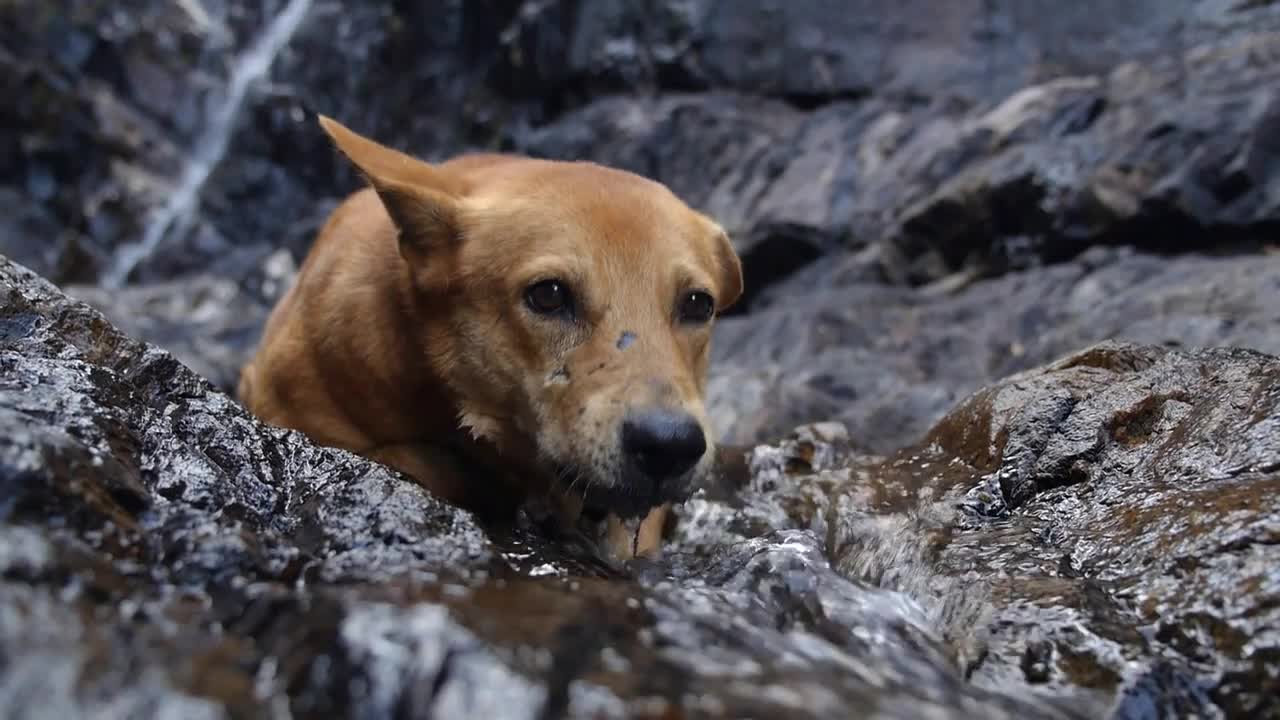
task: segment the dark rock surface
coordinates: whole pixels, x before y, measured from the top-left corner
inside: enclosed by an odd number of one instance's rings
[[[143,338],[162,347],[221,390],[233,394],[239,377],[239,371],[252,357],[272,302],[279,298],[297,270],[288,251],[279,251],[264,260],[258,274],[261,281],[251,292],[232,279],[209,273],[192,275],[176,280],[110,289],[89,285],[70,286],[69,293],[100,310],[115,324],[131,336]]]
[[[1280,95],[1273,92],[1280,74],[1280,33],[1240,34],[1141,63],[1125,63],[1103,74],[1061,77],[1024,88],[996,102],[961,107],[903,107],[881,97],[829,103],[806,113],[779,101],[713,93],[601,100],[525,136],[524,147],[554,157],[599,159],[662,179],[722,220],[736,239],[757,289],[834,246],[877,247],[879,271],[891,280],[912,284],[932,281],[964,268],[990,274],[1069,259],[1093,244],[1126,244],[1163,252],[1238,246],[1252,249],[1274,240],[1280,212],[1280,172],[1273,138],[1280,136]]]
[[[720,88],[781,97],[801,107],[835,98],[880,94],[911,101],[937,98],[972,103],[1002,98],[1021,88],[1056,76],[1102,73],[1117,65],[1218,38],[1224,33],[1275,20],[1263,3],[1141,0],[1120,5],[1099,0],[1072,3],[960,0],[940,5],[929,0],[907,0],[887,6],[874,0],[777,2],[773,0],[656,0],[641,3],[606,0],[592,3],[555,2],[530,4],[511,29],[509,44],[525,51],[523,81],[541,94],[632,89],[693,90]]]
[[[1280,3],[1263,0],[955,0],[951,2],[454,0],[335,3],[316,0],[17,0],[0,7],[0,250],[104,312],[106,319],[0,257],[0,697],[15,716],[259,717],[570,716],[839,716],[852,706],[878,717],[1278,717],[1277,360],[1242,348],[1280,355]],[[581,549],[483,527],[379,467],[255,423],[224,395],[327,210],[358,182],[310,121],[316,110],[427,159],[480,148],[607,162],[652,176],[725,223],[744,257],[748,294],[718,328],[709,406],[728,440],[757,442],[748,477],[710,487],[682,507],[669,561],[619,574]],[[785,441],[773,442],[800,423],[835,419]]]
[[[1069,262],[971,282],[962,276],[921,290],[888,287],[866,280],[866,270],[856,257],[845,263],[821,263],[769,291],[756,313],[721,320],[716,330],[715,368],[708,392],[722,433],[729,442],[749,443],[774,438],[800,422],[839,418],[861,446],[886,453],[916,439],[967,394],[1006,375],[1052,361],[1079,348],[1110,338],[1174,347],[1238,346],[1280,355],[1280,253],[1219,257],[1194,254],[1166,257],[1113,248],[1096,248]]]
[[[501,112],[499,100],[475,92],[499,48],[499,32],[520,4],[498,0],[334,4],[301,0],[262,3],[233,0],[39,1],[0,4],[0,85],[15,101],[0,109],[0,124],[7,129],[0,165],[4,186],[57,219],[61,232],[47,237],[10,233],[0,236],[0,251],[12,256],[43,257],[43,246],[55,243],[62,250],[39,267],[57,281],[167,280],[178,274],[219,265],[221,273],[240,280],[262,255],[283,247],[302,253],[327,200],[349,187],[353,177],[306,115],[320,109],[386,139],[430,155],[493,142]]]
[[[999,683],[1018,672],[1030,683],[1116,688],[1129,679],[1165,684],[1166,713],[1211,716],[1216,708],[1231,717],[1275,716],[1280,710],[1279,638],[1275,633],[1280,585],[1275,565],[1280,556],[1280,369],[1276,357],[1233,348],[1189,353],[1131,346],[1098,346],[977,393],[933,429],[915,463],[939,463],[984,474],[976,487],[962,474],[957,477],[966,493],[966,519],[938,558],[939,567],[957,577],[980,577],[990,581],[995,607],[988,659],[974,674],[978,684]],[[858,531],[840,540],[849,551],[834,550],[837,568],[860,556]],[[1120,711],[1140,713],[1143,700],[1129,697]]]
[[[791,441],[754,450],[746,478],[729,475],[680,507],[672,551],[664,563],[618,571],[529,533],[493,535],[396,474],[343,452],[314,447],[296,433],[266,428],[164,351],[128,339],[93,311],[7,261],[0,271],[0,484],[4,491],[0,634],[7,704],[15,712],[80,717],[105,707],[146,717],[419,716],[708,716],[833,717],[855,706],[868,717],[1134,717],[1149,709],[1240,717],[1280,717],[1277,555],[1280,513],[1280,359],[1244,350],[1181,352],[1142,346],[1100,346],[984,390],[947,415],[922,444],[884,459],[855,454],[839,424],[806,428]]]
[[[1273,233],[1277,214],[1275,156],[1280,5],[1220,0],[1061,3],[963,0],[939,9],[925,2],[877,3],[669,0],[642,3],[503,0],[334,4],[302,0],[264,5],[230,0],[113,3],[57,1],[0,6],[0,81],[15,100],[0,111],[0,124],[10,129],[0,161],[4,204],[23,206],[19,227],[54,223],[36,234],[0,227],[0,252],[30,260],[58,281],[170,280],[174,274],[217,267],[222,275],[251,282],[259,259],[284,246],[300,256],[330,201],[351,189],[354,178],[310,121],[309,112],[323,111],[385,141],[434,159],[468,148],[501,148],[614,162],[665,181],[726,221],[747,254],[758,287],[832,247],[883,246],[882,269],[897,281],[924,282],[970,264],[992,271],[1070,257],[1094,242],[1130,243],[1163,249],[1258,243]]]
[[[0,630],[10,711],[85,716],[104,706],[148,716],[324,716],[343,711],[363,718],[422,715],[518,717],[661,715],[678,706],[696,716],[768,712],[771,716],[824,717],[855,705],[878,717],[914,717],[968,707],[997,717],[1072,716],[1050,704],[971,686],[927,615],[910,596],[841,577],[830,567],[820,539],[806,532],[776,534],[695,558],[646,582],[617,577],[601,565],[559,557],[545,540],[492,542],[466,514],[443,505],[400,476],[343,452],[313,447],[296,433],[265,428],[167,353],[124,337],[90,308],[69,299],[28,271],[7,262],[0,266],[0,378],[0,483],[4,488],[3,623]]]
[[[0,109],[6,144],[0,158],[0,251],[73,288],[129,332],[167,348],[227,390],[286,274],[281,249],[297,264],[328,208],[358,182],[309,120],[309,111],[325,111],[385,141],[435,159],[466,148],[499,148],[608,162],[655,177],[729,226],[746,262],[747,296],[721,334],[715,411],[729,440],[765,440],[799,423],[841,417],[863,444],[882,452],[912,441],[957,400],[984,383],[1101,339],[1239,345],[1276,352],[1275,311],[1260,299],[1273,288],[1280,194],[1274,137],[1279,137],[1280,5],[1266,2],[959,2],[925,12],[920,4],[724,2],[577,2],[313,3],[59,2],[0,6],[0,78],[16,100]],[[1130,247],[1174,259],[1124,254],[1078,257],[1096,245]],[[1180,255],[1238,253],[1243,285],[1227,262]],[[1109,301],[1090,288],[1099,281],[1115,289]]]
[[[751,479],[739,493],[708,493],[681,508],[681,541],[696,546],[728,533],[748,537],[783,527],[807,529],[825,540],[826,555],[842,575],[924,597],[935,621],[959,653],[970,652],[969,678],[977,686],[998,688],[1022,681],[1050,695],[1089,689],[1117,699],[1112,717],[1280,717],[1280,639],[1275,630],[1280,611],[1280,549],[1280,359],[1239,349],[1187,351],[1104,343],[980,390],[941,420],[920,444],[882,458],[854,454],[840,425],[815,427],[778,446],[760,446],[751,457]]]

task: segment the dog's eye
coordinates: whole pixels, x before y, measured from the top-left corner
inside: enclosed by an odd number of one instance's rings
[[[531,310],[539,314],[549,315],[560,313],[568,313],[572,311],[572,297],[566,286],[558,280],[544,280],[527,287],[525,294],[526,303]]]
[[[700,291],[691,291],[683,295],[681,299],[678,312],[680,321],[689,324],[702,324],[710,321],[715,311],[715,304],[713,299],[708,293]]]

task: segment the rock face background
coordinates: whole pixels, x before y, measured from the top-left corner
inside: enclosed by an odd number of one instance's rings
[[[279,716],[469,714],[661,714],[678,703],[691,715],[827,716],[851,704],[880,715],[1279,716],[1277,415],[1280,290],[1280,4],[1266,0],[898,0],[405,1],[17,0],[0,4],[0,252],[103,311],[105,319],[6,261],[0,268],[0,517],[4,538],[0,695],[29,710],[57,697],[50,715]],[[727,441],[762,442],[745,477],[710,488],[683,508],[671,566],[622,580],[588,558],[529,537],[497,539],[379,468],[256,425],[223,395],[329,207],[358,183],[308,118],[316,110],[429,159],[476,147],[609,162],[659,179],[728,226],[747,265],[749,296],[718,328],[711,408]],[[778,444],[797,424],[833,419],[849,429],[821,426]]]
[[[726,440],[745,442],[773,438],[801,421],[843,419],[861,443],[883,452],[918,438],[946,409],[983,384],[1103,338],[1279,350],[1276,245],[1280,199],[1280,4],[1237,0],[1046,1],[984,0],[878,2],[665,0],[640,3],[494,0],[417,2],[52,1],[0,5],[0,77],[10,101],[0,111],[6,134],[0,166],[0,251],[89,300],[127,330],[170,349],[221,387],[229,388],[266,312],[330,207],[359,184],[308,115],[320,110],[380,139],[434,160],[467,149],[500,149],[613,163],[659,179],[728,226],[745,258],[749,296],[722,328],[713,406]]]

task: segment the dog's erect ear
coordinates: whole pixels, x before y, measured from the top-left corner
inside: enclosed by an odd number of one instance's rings
[[[743,278],[741,262],[726,231],[716,223],[711,222],[713,237],[713,255],[718,276],[717,311],[723,311],[733,305],[741,297],[743,290]]]
[[[456,179],[427,163],[363,137],[328,117],[319,114],[318,122],[340,151],[351,161],[378,194],[389,215],[400,231],[401,251],[410,262],[423,259],[434,250],[456,243],[460,235],[457,219],[456,201],[465,189]]]

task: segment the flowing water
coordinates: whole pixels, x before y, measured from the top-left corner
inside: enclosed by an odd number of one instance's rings
[[[135,268],[148,257],[173,233],[184,230],[192,215],[199,207],[201,193],[210,177],[224,157],[230,144],[247,97],[254,85],[266,77],[273,63],[308,16],[314,0],[290,0],[245,52],[235,58],[221,100],[210,112],[203,131],[196,140],[176,185],[164,203],[153,212],[139,241],[121,246],[99,282],[107,288],[117,288],[125,284]]]

